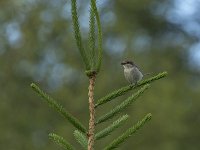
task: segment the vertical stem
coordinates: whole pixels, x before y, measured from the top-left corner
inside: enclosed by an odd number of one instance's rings
[[[94,144],[94,139],[95,123],[95,115],[94,100],[94,90],[95,78],[96,78],[95,74],[93,75],[89,78],[89,86],[88,90],[89,90],[88,94],[89,98],[89,109],[90,117],[89,124],[88,139],[88,150],[93,150]]]

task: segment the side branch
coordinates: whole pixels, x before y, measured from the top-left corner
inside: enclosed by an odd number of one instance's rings
[[[95,103],[95,108],[114,99],[115,98],[123,95],[127,92],[134,89],[146,84],[150,83],[156,80],[158,80],[166,76],[167,76],[167,72],[161,72],[163,73],[159,73],[158,75],[152,77],[145,80],[140,81],[137,85],[129,85],[121,88],[105,96],[98,100],[96,104]]]
[[[86,52],[83,46],[81,34],[80,30],[78,17],[77,10],[77,1],[75,0],[71,0],[71,12],[73,25],[74,33],[75,38],[77,46],[82,57],[86,67],[86,70],[90,70],[91,69],[91,65],[88,59],[87,53]]]
[[[87,138],[83,133],[78,130],[75,130],[74,132],[74,136],[78,143],[82,145],[80,146],[82,146],[84,150],[87,150],[87,146],[88,142]]]
[[[94,138],[95,124],[95,115],[94,100],[94,88],[95,80],[96,76],[94,75],[90,77],[89,80],[89,86],[88,90],[89,90],[88,94],[89,100],[89,109],[90,117],[89,124],[88,139],[88,150],[93,150],[94,144],[94,140],[95,136]]]
[[[61,147],[66,150],[75,150],[75,148],[62,137],[56,134],[52,133],[50,133],[49,136],[49,138]]]
[[[71,114],[65,110],[63,106],[56,101],[51,97],[40,89],[36,84],[32,83],[31,85],[32,89],[40,95],[49,105],[51,107],[59,113],[65,118],[76,128],[81,131],[81,132],[86,133],[86,129],[82,123],[76,118]]]
[[[103,54],[102,49],[102,32],[100,18],[97,8],[96,4],[96,0],[91,0],[91,6],[96,18],[98,31],[98,53],[97,64],[96,68],[97,66],[96,70],[97,68],[97,72],[99,72],[101,66],[102,56],[102,52]]]
[[[132,135],[144,125],[147,121],[151,120],[152,115],[150,113],[146,115],[142,120],[138,122],[133,126],[127,130],[120,136],[114,140],[105,148],[103,149],[106,150],[110,150],[118,148],[120,144],[121,144],[126,141],[126,139],[130,137]]]
[[[97,124],[107,121],[107,120],[112,118],[113,117],[117,114],[119,113],[127,107],[131,105],[134,101],[136,101],[139,96],[141,96],[141,94],[143,94],[145,90],[146,90],[151,86],[148,84],[146,85],[145,85],[139,90],[134,94],[126,99],[126,100],[121,103],[109,111],[109,112],[102,116],[98,119],[97,118],[96,124]]]

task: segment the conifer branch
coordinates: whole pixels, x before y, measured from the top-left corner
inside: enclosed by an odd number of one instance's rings
[[[90,70],[91,68],[91,64],[89,62],[88,57],[85,50],[84,49],[82,42],[82,38],[81,36],[79,24],[77,10],[77,5],[76,0],[71,0],[71,10],[73,25],[74,30],[74,34],[77,46],[79,50],[85,64],[86,68],[86,70]]]
[[[32,83],[31,85],[32,89],[40,95],[49,105],[51,107],[59,113],[70,122],[73,126],[79,130],[84,133],[86,133],[86,128],[80,123],[78,119],[77,119],[72,115],[65,110],[62,105],[61,105],[51,97],[41,90],[36,84]]]
[[[89,27],[89,38],[88,42],[90,53],[90,59],[92,66],[92,70],[96,70],[95,66],[96,62],[95,47],[95,15],[93,10],[91,6],[90,10],[90,14]]]
[[[50,133],[49,136],[50,139],[60,146],[66,150],[75,150],[75,148],[62,137],[53,133]]]
[[[85,135],[81,134],[83,133],[77,130],[74,131],[74,136],[78,143],[86,150],[87,150],[87,147],[88,141]]]
[[[112,118],[113,117],[118,113],[125,109],[127,107],[131,105],[142,93],[150,87],[150,86],[151,85],[147,84],[145,85],[139,90],[134,94],[128,98],[120,104],[115,107],[115,108],[111,110],[107,113],[99,118],[96,123],[97,124],[107,121],[107,120]]]
[[[112,123],[111,125],[99,132],[95,135],[95,139],[98,140],[107,136],[111,134],[110,133],[117,129],[118,128],[127,120],[129,116],[127,114],[121,117],[117,120]]]
[[[102,45],[102,35],[101,24],[99,15],[96,5],[96,0],[91,0],[91,6],[96,18],[98,31],[98,55],[97,64],[96,68],[98,73],[99,71],[101,66],[102,58],[102,52],[103,54]]]
[[[114,92],[111,93],[98,100],[96,104],[95,103],[95,108],[114,99],[117,97],[121,96],[128,92],[129,91],[137,88],[141,86],[152,82],[160,79],[167,76],[167,72],[161,72],[163,73],[159,73],[158,75],[152,77],[145,80],[140,81],[137,85],[130,85],[126,86],[114,91]]]
[[[128,138],[132,135],[139,129],[148,121],[151,119],[152,115],[150,113],[146,115],[141,121],[137,122],[138,123],[127,130],[126,131],[125,133],[124,133],[112,142],[105,148],[103,149],[106,150],[110,150],[118,148],[120,144],[121,144]]]

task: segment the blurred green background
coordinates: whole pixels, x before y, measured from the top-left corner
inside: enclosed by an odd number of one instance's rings
[[[143,71],[157,73],[165,70],[169,73],[168,77],[155,82],[147,92],[125,112],[129,114],[130,118],[126,125],[103,140],[96,142],[96,149],[102,149],[102,146],[107,144],[115,137],[150,112],[153,114],[153,119],[119,148],[125,150],[135,149],[140,150],[200,150],[200,144],[200,69],[200,0],[99,0],[97,2],[101,17],[103,33],[104,57],[101,71],[97,79],[95,90],[95,98],[97,99],[120,87],[127,85],[120,62],[125,59],[134,60]],[[30,83],[34,82],[63,104],[67,110],[79,118],[87,127],[88,121],[88,109],[87,92],[88,80],[84,73],[83,63],[74,41],[70,11],[70,0],[0,0],[0,119],[0,150],[50,150],[61,149],[48,139],[48,133],[54,132],[66,138],[78,149],[82,149],[73,138],[74,127],[47,106],[30,88]],[[82,33],[86,42],[88,33],[89,0],[78,0],[78,7]],[[111,103],[97,109],[97,116],[101,115],[134,92],[128,94]],[[110,123],[106,123],[97,128],[98,131]]]

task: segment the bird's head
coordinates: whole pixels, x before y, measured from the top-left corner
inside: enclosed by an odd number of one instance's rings
[[[135,65],[133,61],[126,61],[128,60],[121,62],[121,65],[125,68],[123,69],[128,69],[134,67]]]

